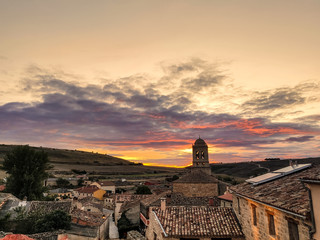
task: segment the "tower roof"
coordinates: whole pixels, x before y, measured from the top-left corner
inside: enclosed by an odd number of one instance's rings
[[[194,145],[197,146],[207,146],[206,142],[202,139],[200,137],[195,141]]]

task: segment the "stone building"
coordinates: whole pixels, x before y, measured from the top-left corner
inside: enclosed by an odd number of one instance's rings
[[[193,162],[191,169],[191,171],[196,171],[200,170],[205,173],[209,175],[211,175],[211,169],[209,163],[209,158],[208,147],[205,141],[199,137],[192,146],[192,150]]]
[[[215,177],[211,176],[211,169],[209,163],[209,158],[208,147],[203,139],[199,138],[195,142],[192,146],[193,155],[193,162],[189,173],[177,180],[173,182],[173,193],[180,193],[187,197],[213,197],[219,195],[219,186],[218,181]]]
[[[211,197],[217,196],[219,195],[218,186],[218,180],[212,176],[205,173],[200,170],[193,170],[188,174],[173,182],[173,192],[176,193],[180,193],[187,197],[208,197],[213,196]]]
[[[267,239],[296,240],[319,239],[319,230],[316,232],[316,222],[313,216],[317,216],[313,212],[311,203],[308,189],[301,180],[302,178],[319,179],[320,165],[302,164],[291,166],[247,180],[245,183],[234,186],[230,188],[233,195],[233,207],[242,226],[243,232],[248,240],[260,239],[262,240]],[[312,207],[319,209],[318,199]],[[319,197],[319,188],[314,193],[314,197]]]
[[[240,225],[237,220],[236,216],[231,208],[226,208],[202,206],[166,206],[165,200],[163,200],[160,207],[155,207],[150,209],[149,217],[149,225],[146,231],[146,238],[149,240],[162,240],[166,239],[171,240],[182,240],[186,239],[199,240],[224,239],[224,240],[241,239],[245,239]]]
[[[320,196],[320,173],[319,171],[317,175],[309,176],[302,178],[302,182],[308,189],[310,200],[310,215],[312,222],[312,226],[311,233],[314,233],[313,238],[316,239],[320,239],[320,200],[319,202]]]

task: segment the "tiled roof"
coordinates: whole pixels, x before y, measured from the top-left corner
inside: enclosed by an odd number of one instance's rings
[[[87,186],[76,189],[73,191],[76,191],[80,193],[90,193],[92,194],[96,191],[100,189],[96,186],[94,185],[93,185],[89,186]]]
[[[106,221],[107,217],[103,218],[103,214],[98,213],[94,213],[86,211],[84,211],[77,209],[75,209],[71,211],[72,220],[73,218],[72,222],[80,225],[99,226]]]
[[[310,168],[283,177],[269,182],[254,186],[249,183],[244,183],[231,187],[230,189],[235,192],[241,195],[267,204],[275,207],[293,212],[299,214],[303,216],[309,216],[310,209],[309,202],[309,198],[307,190],[303,185],[303,183],[299,180],[306,177],[311,178],[318,178],[320,171],[320,165],[315,165]]]
[[[149,198],[142,200],[141,203],[146,206],[160,206],[162,197],[166,197],[166,202],[168,206],[209,206],[210,200],[210,198],[212,199],[213,206],[220,206],[218,199],[215,197],[186,197],[183,194],[179,193],[172,193],[169,191],[163,193],[158,195],[154,195]]]
[[[214,177],[212,176],[207,174],[200,170],[196,171],[192,171],[189,173],[183,176],[177,180],[172,183],[216,183],[219,181]]]
[[[239,237],[243,236],[242,230],[232,209],[232,208],[201,207],[200,207],[167,207],[165,211],[161,211],[161,208],[154,208],[153,210],[160,222],[167,236],[172,237],[222,237]]]
[[[163,192],[157,195],[149,195],[149,197],[142,200],[141,201],[142,204],[146,206],[150,206],[151,205],[155,202],[159,200],[159,206],[160,204],[160,198],[165,197],[169,194],[170,194],[171,191],[165,191],[167,192]]]
[[[2,237],[0,240],[34,240],[34,239],[22,234],[10,234],[6,235],[3,239]]]
[[[225,194],[217,197],[220,199],[228,201],[232,201],[233,199],[233,195],[231,193],[227,193]]]
[[[37,212],[41,214],[46,214],[52,212],[56,210],[60,210],[65,212],[70,213],[72,205],[72,201],[68,200],[64,201],[32,201],[30,204],[29,210],[29,214],[35,212]]]

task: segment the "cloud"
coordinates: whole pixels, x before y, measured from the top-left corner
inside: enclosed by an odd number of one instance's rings
[[[314,137],[315,136],[303,136],[299,137],[290,137],[286,139],[285,140],[285,141],[290,142],[305,142],[312,141]]]
[[[85,147],[142,151],[146,149],[168,152],[177,149],[188,148],[200,134],[211,146],[221,149],[247,149],[251,151],[269,151],[269,147],[275,149],[277,144],[294,144],[306,142],[316,142],[320,131],[319,127],[316,123],[318,115],[306,116],[308,121],[284,121],[280,123],[274,122],[267,116],[251,117],[244,117],[243,112],[250,111],[254,114],[263,111],[281,110],[293,106],[305,104],[310,100],[303,94],[312,92],[317,87],[316,83],[303,83],[291,88],[279,88],[263,92],[255,92],[252,98],[250,92],[240,96],[245,99],[243,105],[239,104],[240,111],[227,111],[228,106],[235,106],[234,100],[239,94],[232,94],[233,90],[241,94],[241,89],[233,87],[230,83],[227,76],[218,70],[218,66],[198,59],[194,59],[184,62],[163,66],[164,72],[162,77],[156,78],[149,77],[145,74],[138,74],[119,79],[103,80],[103,84],[84,84],[76,81],[76,76],[60,72],[49,71],[36,66],[29,69],[20,87],[22,92],[34,95],[33,101],[19,102],[10,102],[0,106],[0,129],[3,141],[12,142],[18,142],[66,148],[74,148]],[[213,107],[220,99],[224,104],[219,107]],[[199,106],[206,99],[208,107]],[[233,160],[238,158],[234,153],[230,153]],[[239,155],[238,159],[248,159]],[[228,88],[228,93],[224,87]]]
[[[304,104],[306,100],[307,99],[300,94],[302,93],[297,92],[292,89],[276,89],[275,91],[258,93],[256,94],[257,96],[245,102],[242,106],[242,107],[256,111],[265,111],[278,109],[282,109],[296,105]]]

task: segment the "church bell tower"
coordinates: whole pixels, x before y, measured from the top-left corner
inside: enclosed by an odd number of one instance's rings
[[[209,164],[209,160],[208,147],[205,141],[199,137],[192,146],[193,156],[193,162],[192,171],[196,170],[200,170],[209,175],[211,175],[211,169]]]

